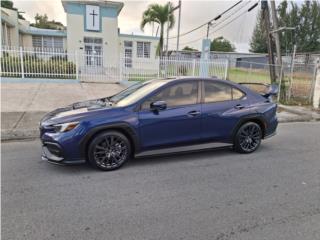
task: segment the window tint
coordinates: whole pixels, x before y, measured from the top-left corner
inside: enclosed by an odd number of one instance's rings
[[[239,90],[228,85],[227,84],[219,83],[206,82],[204,83],[205,91],[205,99],[204,99],[206,103],[215,102],[219,102],[224,101],[241,99],[244,95],[244,93]]]
[[[204,100],[206,103],[213,102],[218,102],[223,101],[232,100],[231,88],[232,87],[226,84],[216,83],[214,83],[206,81],[204,82],[205,94]]]
[[[196,82],[189,82],[185,83],[179,83],[172,86],[166,88],[154,96],[153,96],[144,102],[142,106],[142,109],[150,109],[150,105],[152,102],[159,101],[164,101],[168,104],[167,105],[168,108],[178,106],[188,105],[195,104],[197,103],[198,91],[198,83]]]
[[[242,98],[244,95],[244,93],[239,90],[235,88],[232,88],[232,94],[233,100],[237,100]]]

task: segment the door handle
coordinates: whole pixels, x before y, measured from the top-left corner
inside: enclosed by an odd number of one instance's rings
[[[239,109],[243,109],[245,107],[243,105],[239,104],[238,104],[233,108]]]
[[[199,111],[194,110],[189,112],[188,111],[188,115],[194,117],[199,115],[202,113]]]

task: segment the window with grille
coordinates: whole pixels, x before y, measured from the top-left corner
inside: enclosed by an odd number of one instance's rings
[[[132,48],[133,44],[133,42],[131,41],[124,41],[124,47],[127,48]]]
[[[38,48],[48,48],[63,49],[63,38],[61,37],[43,36],[32,36],[32,41],[33,47]]]
[[[40,36],[32,36],[32,41],[33,47],[38,48],[42,48],[42,37]]]
[[[54,37],[53,40],[53,44],[54,48],[58,48],[63,49],[63,38],[59,37]]]
[[[137,42],[137,57],[140,58],[150,58],[150,52],[151,46],[150,42]]]

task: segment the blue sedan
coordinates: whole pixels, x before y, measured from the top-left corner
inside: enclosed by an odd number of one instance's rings
[[[93,166],[102,170],[113,170],[118,168],[130,159],[138,155],[160,149],[166,152],[178,151],[179,147],[212,143],[222,146],[233,146],[234,150],[241,153],[252,153],[259,147],[261,140],[275,134],[278,123],[276,115],[277,104],[272,101],[272,96],[278,92],[275,86],[258,85],[262,90],[235,83],[215,78],[205,78],[185,77],[146,81],[135,84],[121,92],[110,97],[75,103],[66,107],[57,109],[45,115],[40,124],[40,135],[42,143],[42,159],[58,164],[75,164],[88,162]]]

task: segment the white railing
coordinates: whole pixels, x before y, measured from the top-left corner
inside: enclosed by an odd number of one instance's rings
[[[1,77],[32,78],[76,79],[86,82],[119,82],[125,80],[144,80],[177,76],[197,76],[202,75],[202,70],[204,66],[206,70],[206,76],[215,76],[226,80],[228,67],[228,61],[224,59],[216,59],[205,61],[198,59],[194,59],[179,57],[147,58],[137,58],[121,57],[117,59],[110,59],[101,52],[91,52],[79,53],[81,52],[68,53],[61,49],[48,49],[13,47],[1,47],[1,67],[0,71]]]
[[[63,49],[45,49],[33,48],[11,47],[1,47],[1,76],[4,77],[35,78],[77,78],[77,74],[75,62],[75,54],[66,54]]]
[[[124,79],[129,80],[145,80],[155,78],[162,78],[176,76],[201,76],[201,65],[206,67],[207,76],[215,76],[222,79],[226,79],[227,75],[228,65],[228,61],[224,59],[219,59],[209,60],[205,61],[200,59],[196,59],[171,57],[164,57],[155,59],[123,58],[121,60],[121,66]]]

